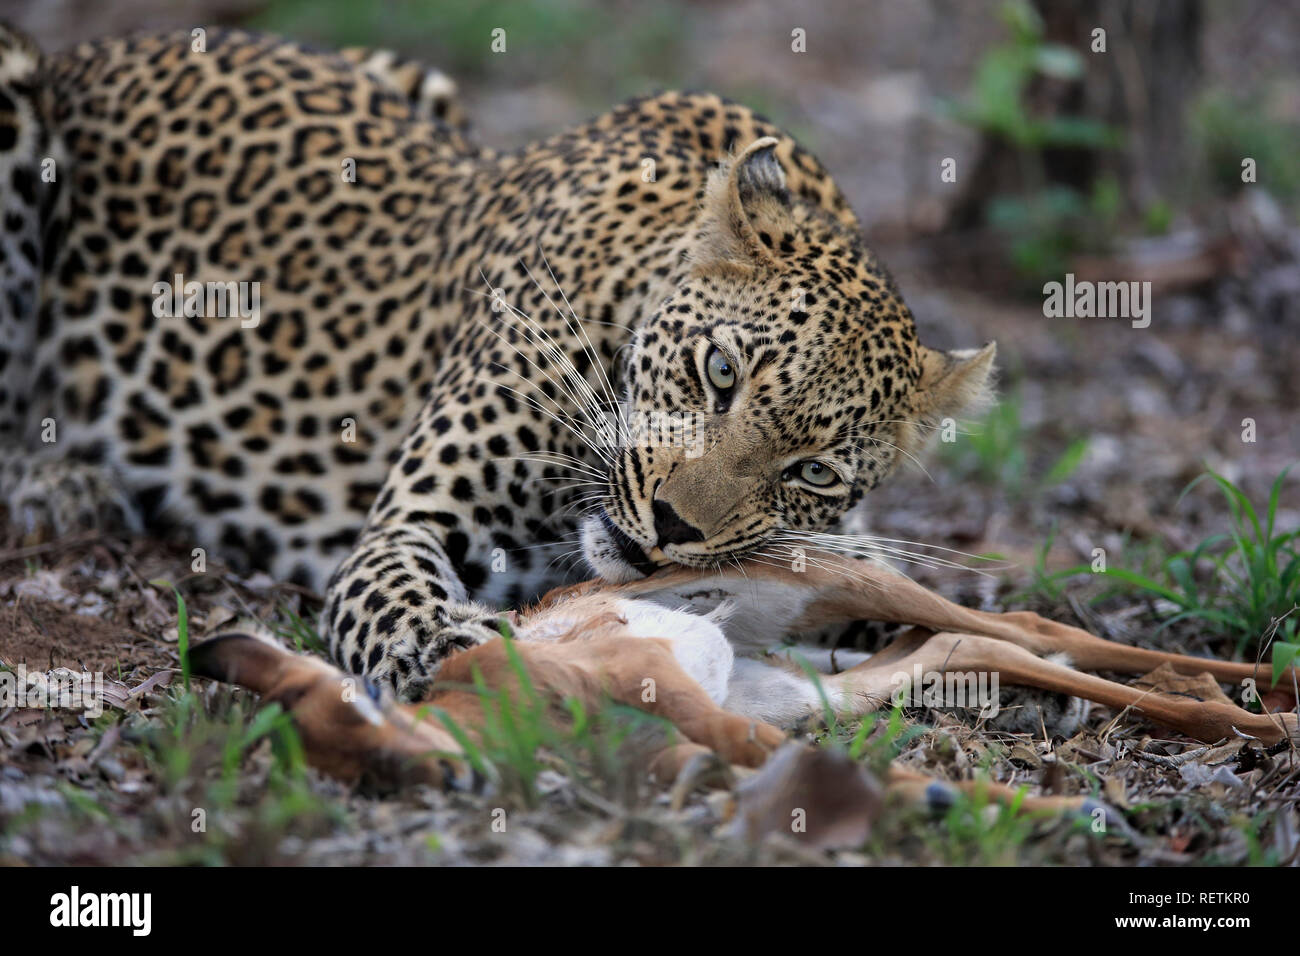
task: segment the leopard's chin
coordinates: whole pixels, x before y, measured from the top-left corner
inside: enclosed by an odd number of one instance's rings
[[[601,508],[584,519],[581,529],[581,544],[584,558],[597,576],[612,583],[618,584],[640,579],[652,573],[659,565],[650,559],[642,547],[618,528]]]

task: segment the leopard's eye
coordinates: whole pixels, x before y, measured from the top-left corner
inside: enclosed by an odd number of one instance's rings
[[[799,468],[799,477],[808,484],[819,487],[828,487],[836,484],[839,480],[837,473],[827,465],[819,461],[806,461]]]
[[[718,390],[725,391],[731,389],[736,383],[736,373],[733,365],[723,352],[714,345],[706,357],[706,369],[710,381]]]

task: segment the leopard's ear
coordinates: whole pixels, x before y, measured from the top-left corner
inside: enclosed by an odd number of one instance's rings
[[[756,140],[730,162],[721,166],[711,174],[706,190],[703,205],[706,226],[695,259],[700,262],[754,264],[775,257],[782,236],[795,230],[785,172],[775,154],[779,140],[769,136]]]
[[[980,349],[945,351],[920,346],[920,379],[913,396],[909,423],[900,428],[900,446],[911,449],[924,445],[944,424],[946,419],[954,420],[977,416],[994,402],[994,363],[996,356],[996,343],[991,342]]]

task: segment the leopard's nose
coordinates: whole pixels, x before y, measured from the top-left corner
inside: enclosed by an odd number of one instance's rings
[[[682,544],[706,540],[704,534],[697,528],[685,522],[667,502],[655,498],[652,503],[655,530],[658,538],[657,545],[661,547],[670,544]]]

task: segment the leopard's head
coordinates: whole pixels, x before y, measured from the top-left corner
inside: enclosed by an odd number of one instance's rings
[[[603,500],[582,528],[584,554],[597,573],[611,581],[638,577],[663,562],[706,568],[760,552],[782,532],[825,531],[891,473],[945,418],[959,416],[988,397],[995,348],[945,354],[918,343],[913,320],[891,280],[852,231],[814,205],[791,195],[772,138],[763,138],[711,175],[687,253],[691,269],[640,328],[624,355],[625,413]]]

